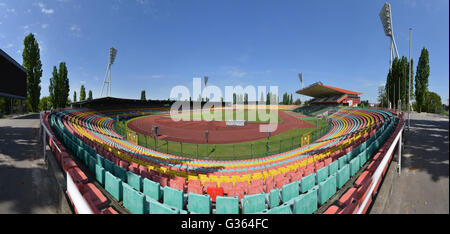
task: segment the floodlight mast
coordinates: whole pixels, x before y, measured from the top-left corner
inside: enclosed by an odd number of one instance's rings
[[[111,47],[110,50],[109,62],[107,68],[106,74],[105,75],[104,82],[102,88],[101,95],[99,96],[103,96],[103,92],[105,84],[107,84],[106,92],[106,96],[110,96],[111,94],[111,65],[114,63],[117,52],[117,51],[115,48]]]
[[[392,69],[393,57],[399,58],[399,56],[397,46],[395,42],[395,39],[393,31],[392,18],[390,4],[386,2],[381,10],[379,14],[383,27],[386,37],[387,35],[390,39],[390,65],[389,69],[391,70]],[[388,102],[389,107],[390,109],[390,105],[389,96],[387,92]],[[394,103],[395,101],[395,91],[394,92]],[[399,87],[400,89],[400,84]],[[395,90],[395,86],[394,89]]]

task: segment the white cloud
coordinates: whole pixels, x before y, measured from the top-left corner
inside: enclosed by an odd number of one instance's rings
[[[9,13],[15,13],[15,9],[13,8],[8,8],[5,10]]]
[[[6,4],[1,2],[0,3],[0,7],[2,7],[6,6]]]
[[[7,44],[6,48],[8,48],[8,49],[13,47],[13,45],[14,44],[11,43]]]
[[[41,2],[39,2],[38,5],[40,8],[42,13],[47,14],[52,14],[54,13],[54,9],[48,8],[47,8],[44,6],[46,5]]]
[[[45,29],[50,25],[46,24],[43,24],[40,26],[44,29]]]
[[[85,83],[86,85],[86,81],[85,80],[81,80],[80,83],[84,85]]]
[[[71,31],[77,31],[77,32],[81,31],[81,28],[80,27],[76,25],[72,25],[70,28]]]

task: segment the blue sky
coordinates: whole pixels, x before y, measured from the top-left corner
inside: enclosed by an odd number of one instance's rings
[[[72,97],[74,89],[78,94],[82,83],[93,92],[94,98],[100,95],[108,60],[108,48],[112,46],[119,50],[112,70],[112,95],[125,98],[140,98],[140,91],[146,89],[147,98],[155,99],[168,98],[172,87],[183,84],[192,90],[192,77],[209,76],[209,84],[218,86],[222,88],[226,85],[278,85],[280,93],[295,93],[301,87],[297,74],[302,71],[305,85],[318,81],[338,87],[362,92],[361,98],[375,103],[377,98],[377,88],[385,82],[389,64],[389,40],[384,34],[378,15],[385,1],[332,1],[326,1],[206,0],[202,1],[160,0],[112,0],[106,1],[72,0],[36,1],[14,0],[0,0],[0,47],[22,64],[23,38],[30,32],[34,33],[40,45],[43,71],[41,96],[47,96],[52,67],[63,61],[67,63]],[[409,27],[413,27],[412,56],[416,65],[422,47],[426,47],[430,53],[431,73],[429,79],[429,90],[439,93],[446,104],[449,94],[449,0],[391,0],[395,36],[400,55],[408,56],[409,40]]]

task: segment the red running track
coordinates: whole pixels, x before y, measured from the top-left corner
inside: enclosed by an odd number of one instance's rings
[[[149,136],[154,136],[153,131],[152,133],[153,126],[158,126],[158,132],[162,135],[157,137],[160,139],[179,142],[193,143],[196,144],[202,144],[206,143],[205,138],[205,131],[209,130],[209,138],[208,142],[212,144],[237,143],[262,139],[267,137],[267,132],[259,132],[259,126],[265,123],[251,123],[247,122],[245,126],[226,126],[226,121],[180,121],[176,122],[169,118],[162,116],[153,116],[149,116],[130,121],[127,125],[130,130]],[[282,111],[278,111],[278,115],[282,119],[278,124],[276,131],[272,132],[272,136],[277,135],[288,130],[298,128],[315,128],[315,126],[305,121],[301,120]]]

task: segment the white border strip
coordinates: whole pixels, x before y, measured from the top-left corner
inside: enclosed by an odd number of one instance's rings
[[[82,195],[73,181],[69,173],[67,172],[66,171],[67,185],[67,192],[78,214],[93,214],[93,212],[89,206],[89,205]]]
[[[357,212],[357,214],[362,214],[366,207],[370,205],[368,202],[374,190],[377,185],[379,180],[381,180],[382,174],[384,170],[388,165],[390,156],[393,152],[402,134],[404,127],[404,123],[401,128],[393,142],[387,152],[384,156],[380,164],[372,176],[372,178],[373,182],[371,187],[369,188],[369,192],[362,203]]]

